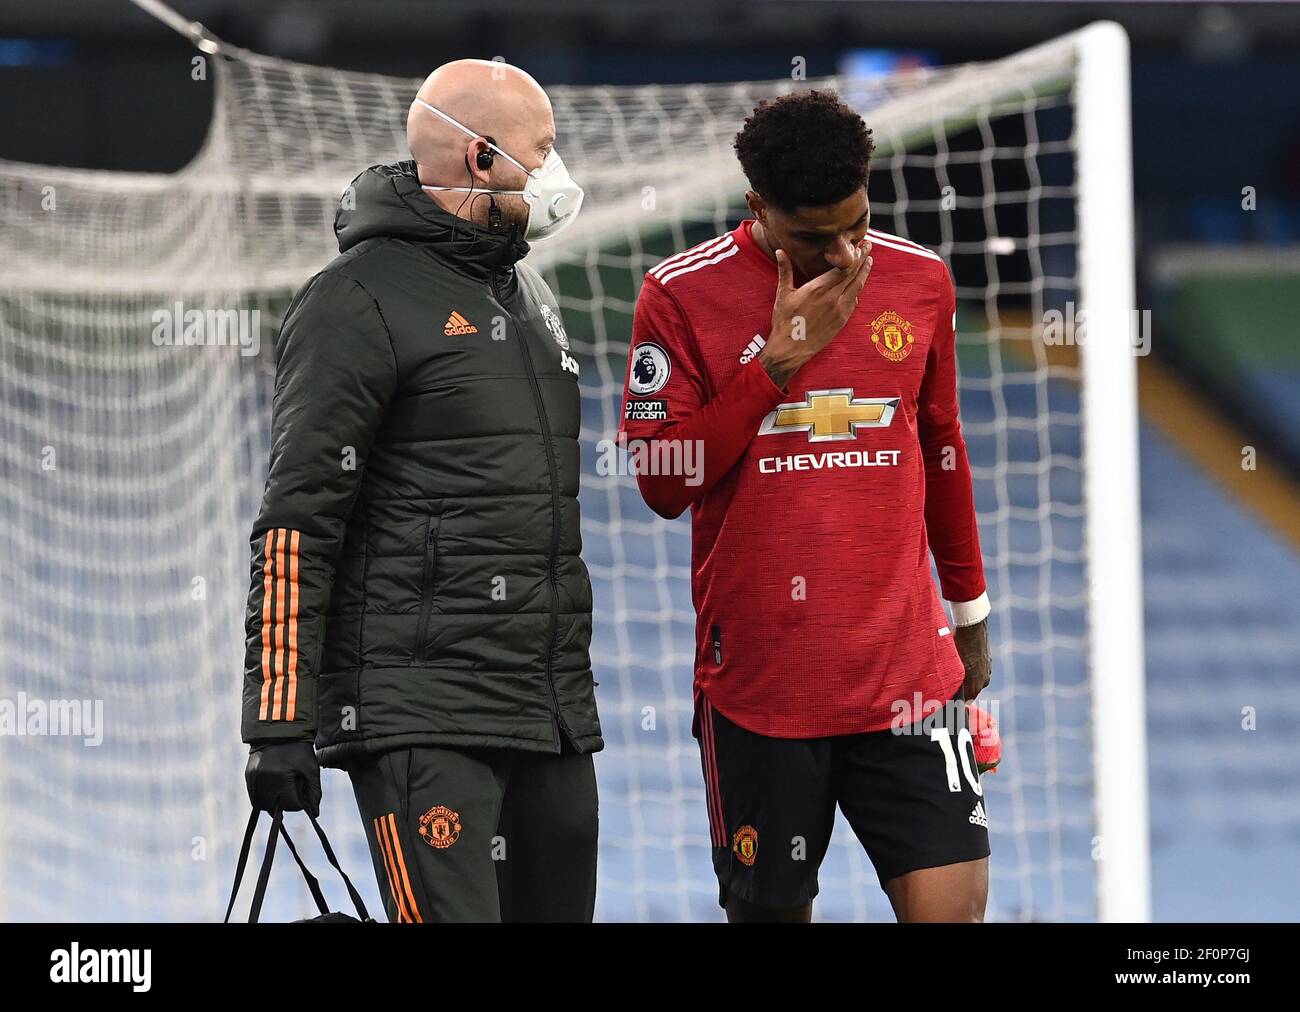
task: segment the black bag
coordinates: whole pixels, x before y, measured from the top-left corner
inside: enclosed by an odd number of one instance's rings
[[[322,828],[314,816],[308,815],[328,860],[342,878],[359,917],[329,910],[318,882],[303,862],[283,824],[283,813],[277,809],[272,815],[272,825],[251,905],[249,923],[257,923],[268,884],[278,837],[282,837],[303,874],[320,914],[316,917],[302,919],[293,923],[375,923],[368,914],[361,897],[340,865]],[[254,834],[261,812],[255,809],[250,814],[237,864],[232,891],[223,923],[229,922],[249,855]]]

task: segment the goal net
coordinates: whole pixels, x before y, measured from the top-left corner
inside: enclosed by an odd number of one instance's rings
[[[693,643],[688,520],[661,521],[642,504],[632,478],[597,474],[598,449],[615,434],[634,301],[644,272],[662,258],[731,227],[744,216],[743,182],[730,143],[757,101],[813,85],[836,88],[873,126],[879,146],[870,184],[873,226],[935,248],[951,266],[958,290],[961,397],[993,608],[994,682],[988,694],[1005,738],[1002,770],[984,780],[992,837],[990,917],[1051,920],[1145,915],[1145,817],[1131,357],[1091,335],[1087,346],[1045,340],[1043,320],[1087,307],[1094,314],[1131,303],[1125,44],[1119,28],[1103,25],[995,63],[857,79],[551,89],[564,159],[589,195],[576,225],[530,255],[557,291],[583,379],[583,537],[596,600],[592,656],[607,747],[599,757],[601,845],[597,917],[604,920],[717,920],[699,753],[689,733]],[[220,916],[246,812],[238,715],[251,524],[267,468],[273,336],[291,293],[334,255],[332,220],[342,189],[366,165],[403,158],[405,110],[419,82],[308,66],[205,43],[199,66],[215,81],[212,123],[200,155],[176,175],[122,174],[0,162],[0,720],[0,915],[6,919],[204,919]],[[819,919],[883,919],[891,916],[867,858],[841,821],[822,871]],[[346,776],[326,770],[324,821],[377,909],[368,856]],[[313,912],[295,876],[281,869],[264,915],[276,920]]]

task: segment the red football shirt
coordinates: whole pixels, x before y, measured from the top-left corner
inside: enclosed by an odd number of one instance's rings
[[[871,230],[873,266],[853,316],[833,340],[780,390],[756,360],[769,326],[777,282],[776,264],[754,243],[748,220],[735,230],[663,261],[647,273],[637,304],[620,431],[644,497],[656,512],[671,518],[692,507],[693,600],[697,610],[695,688],[735,724],[770,737],[819,737],[883,729],[905,716],[908,723],[955,694],[965,675],[928,562],[933,551],[944,594],[958,608],[960,625],[980,620],[988,610],[965,445],[959,429],[954,347],[955,293],[942,258],[909,240]]]

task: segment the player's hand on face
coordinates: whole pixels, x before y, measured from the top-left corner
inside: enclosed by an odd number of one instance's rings
[[[846,301],[848,306],[845,316],[845,323],[856,307],[857,301],[869,275],[872,266],[871,243],[865,239],[852,247],[852,259],[848,265],[838,269],[842,277],[842,283],[840,289],[840,298]]]
[[[956,647],[965,669],[964,698],[968,701],[974,700],[991,681],[991,654],[989,644],[987,618],[975,624],[956,628],[953,634]]]
[[[783,387],[799,368],[824,348],[842,329],[856,308],[858,299],[871,270],[870,242],[864,241],[853,247],[851,261],[845,267],[834,267],[800,287],[795,287],[793,281],[793,265],[784,250],[777,250],[778,284],[767,343],[759,357],[774,382]]]
[[[858,265],[863,254],[870,255],[870,243],[865,237],[857,242],[850,241],[847,237],[840,235],[823,249],[821,256],[826,265],[841,272],[842,277],[847,278]]]

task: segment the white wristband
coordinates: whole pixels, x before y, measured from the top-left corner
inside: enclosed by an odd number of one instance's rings
[[[986,591],[976,599],[966,602],[948,602],[954,626],[959,628],[976,624],[984,620],[989,614],[991,610],[991,604]]]

